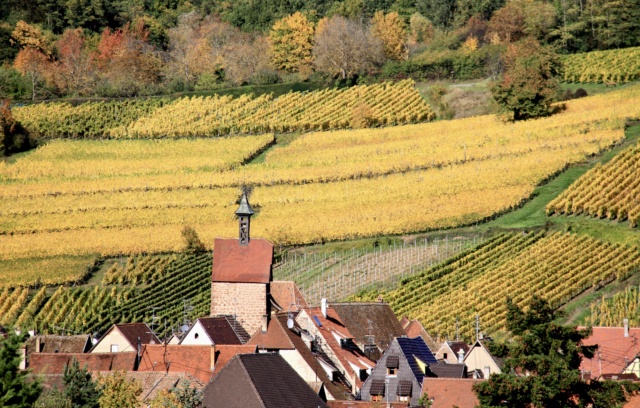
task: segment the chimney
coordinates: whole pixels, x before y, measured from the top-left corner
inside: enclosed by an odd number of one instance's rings
[[[211,372],[213,372],[215,368],[215,344],[213,344],[211,345],[210,354],[210,368]]]
[[[36,337],[35,346],[35,351],[36,353],[40,353],[41,351],[41,340],[40,336],[38,336]]]
[[[624,338],[629,337],[629,320],[626,318],[623,319],[624,331]]]
[[[483,370],[483,375],[484,379],[488,379],[491,373],[490,370],[490,366],[485,366]]]
[[[322,314],[326,320],[327,316],[327,300],[326,298],[322,298],[321,301],[321,310]]]
[[[266,333],[268,328],[268,314],[267,316],[266,314],[262,316],[262,333]]]
[[[464,352],[462,348],[460,348],[458,352],[458,363],[463,363],[464,357]]]

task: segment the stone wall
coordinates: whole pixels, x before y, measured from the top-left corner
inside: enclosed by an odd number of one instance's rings
[[[251,337],[255,334],[257,330],[261,329],[263,315],[268,314],[267,305],[267,284],[261,283],[241,283],[213,282],[211,293],[211,316],[224,315],[236,315],[237,320],[248,333]]]

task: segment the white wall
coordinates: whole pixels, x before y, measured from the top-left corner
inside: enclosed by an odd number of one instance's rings
[[[203,327],[198,319],[193,326],[187,333],[180,343],[182,345],[211,345],[213,344]]]
[[[138,351],[133,347],[132,347],[128,341],[121,333],[118,329],[114,327],[108,334],[101,339],[91,352],[94,353],[107,353],[112,352],[111,345],[117,345],[117,352],[127,352]]]

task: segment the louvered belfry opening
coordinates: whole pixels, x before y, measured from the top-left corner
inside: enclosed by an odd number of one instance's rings
[[[238,209],[235,213],[238,217],[239,223],[239,244],[245,246],[249,245],[250,237],[250,217],[255,213],[252,208],[248,201],[246,192],[244,192],[242,196],[240,201],[240,205]]]

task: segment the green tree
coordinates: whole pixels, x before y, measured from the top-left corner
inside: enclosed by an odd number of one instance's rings
[[[172,390],[182,408],[195,408],[199,407],[202,401],[203,397],[202,391],[192,387],[189,381],[185,381],[177,387]]]
[[[34,408],[72,408],[72,402],[66,397],[62,391],[55,389],[42,394],[38,399],[34,405]]]
[[[269,34],[269,39],[271,54],[271,62],[276,68],[292,72],[299,71],[302,66],[311,66],[313,61],[312,53],[314,36],[314,28],[312,23],[301,12],[297,12],[275,22]]]
[[[504,69],[501,79],[492,85],[491,90],[493,98],[502,110],[513,113],[513,120],[520,120],[547,115],[551,104],[559,93],[559,84],[557,77],[560,67],[560,63],[557,57],[553,52],[542,46],[534,39],[527,38],[519,42],[510,45],[502,58]]]
[[[137,408],[141,405],[138,397],[142,394],[142,388],[140,382],[136,380],[128,380],[124,371],[117,371],[98,378],[102,390],[102,394],[99,399],[99,404],[100,408]]]
[[[555,323],[556,319],[562,316],[562,312],[554,309],[542,298],[534,296],[526,312],[507,299],[507,328],[514,336],[514,341],[509,345],[503,374],[493,375],[487,381],[473,385],[482,407],[573,407],[582,407],[592,404],[594,408],[608,408],[621,407],[626,401],[627,393],[637,391],[640,387],[629,382],[594,381],[588,384],[582,380],[579,368],[583,356],[589,358],[593,357],[596,347],[582,345],[582,341],[592,333],[590,329],[577,330],[573,327],[563,326]],[[530,375],[520,376],[515,374],[516,371]]]
[[[65,387],[64,394],[72,403],[72,408],[98,408],[101,392],[98,386],[92,379],[92,374],[88,371],[86,367],[80,368],[78,361],[74,358],[69,366],[65,367],[63,378]]]
[[[184,226],[181,233],[183,238],[185,242],[185,251],[190,252],[201,252],[206,250],[206,245],[202,242],[194,228],[190,226]]]
[[[7,408],[31,408],[41,394],[41,388],[38,382],[26,379],[27,373],[18,369],[22,358],[18,350],[25,338],[10,331],[8,337],[3,339],[0,335],[0,406]]]

